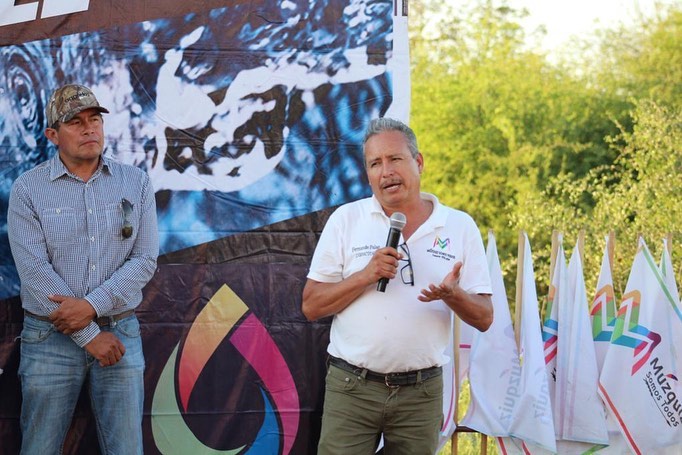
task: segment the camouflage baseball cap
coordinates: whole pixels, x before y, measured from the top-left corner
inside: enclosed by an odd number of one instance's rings
[[[103,113],[108,113],[109,111],[100,105],[95,96],[89,88],[81,85],[66,85],[57,89],[52,95],[48,103],[46,110],[48,127],[52,128],[58,122],[68,122],[79,113],[87,109],[93,108]]]

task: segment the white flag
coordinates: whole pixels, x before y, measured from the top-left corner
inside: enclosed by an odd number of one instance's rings
[[[454,347],[454,334],[451,330],[450,339],[446,352],[450,359],[449,363],[443,366],[443,423],[439,435],[439,451],[450,440],[457,427],[456,422],[457,401],[459,396],[459,381],[455,379],[456,372],[454,364],[457,353]],[[455,319],[454,312],[451,316],[451,322],[454,328]]]
[[[609,256],[610,242],[608,234],[605,238],[605,244],[600,271],[595,292],[590,310],[592,321],[592,334],[594,342],[598,370],[601,374],[604,359],[609,347],[612,333],[615,325],[617,309],[610,261]],[[608,447],[599,451],[600,455],[630,454],[629,449],[612,414],[607,411],[607,427],[609,439]]]
[[[528,448],[526,444],[521,440],[516,438],[510,437],[496,437],[495,440],[498,451],[501,455],[530,455],[531,453]]]
[[[682,314],[651,255],[644,241],[641,238],[632,267],[600,378],[599,391],[609,410],[617,420],[631,450],[636,454],[660,453],[663,448],[682,443],[682,388],[679,383],[680,374],[677,350],[682,344]]]
[[[609,249],[609,237],[607,236],[603,255],[602,262],[595,293],[590,310],[592,322],[592,334],[594,342],[598,369],[601,372],[604,359],[609,346],[616,318],[616,306],[611,267],[608,251]]]
[[[663,239],[663,249],[661,257],[660,265],[659,267],[667,288],[677,308],[680,308],[680,301],[677,284],[676,283],[674,274],[674,270],[668,248],[667,239]]]
[[[465,322],[460,320],[459,331],[459,385],[461,386],[463,381],[468,375],[470,363],[470,354],[473,342],[474,336],[479,331]]]
[[[563,248],[563,239],[560,235],[558,238],[558,248],[555,265],[550,285],[549,294],[546,301],[545,312],[542,328],[542,334],[544,353],[544,359],[548,380],[548,390],[553,410],[556,408],[555,398],[557,358],[559,339],[558,321],[559,317],[559,309],[561,305],[566,299],[564,295],[566,292],[566,267],[565,256]],[[558,431],[561,427],[561,423],[559,419],[559,412],[553,411],[554,427]]]
[[[608,438],[604,408],[598,394],[598,371],[590,320],[580,252],[576,242],[568,267],[565,292],[560,293],[565,299],[560,301],[558,311],[558,348],[556,369],[555,414],[555,423],[560,422],[559,428],[555,428],[557,435],[557,439],[587,443],[582,450],[586,451],[595,444],[608,445]]]
[[[487,250],[487,258],[493,293],[492,297],[494,313],[493,323],[486,332],[474,331],[470,354],[469,379],[471,398],[468,411],[460,424],[490,436],[507,436],[512,412],[521,393],[521,370],[514,332],[494,235],[489,232]]]
[[[552,452],[556,452],[555,433],[552,417],[551,401],[548,388],[549,380],[545,368],[545,362],[536,288],[530,245],[527,237],[524,233],[523,279],[521,293],[521,301],[516,303],[521,305],[520,338],[519,346],[521,369],[521,394],[517,401],[512,413],[509,428],[509,434],[528,443],[542,447]],[[510,437],[507,446],[517,446]]]

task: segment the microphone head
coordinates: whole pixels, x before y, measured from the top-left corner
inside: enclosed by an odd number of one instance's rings
[[[403,213],[399,212],[395,212],[391,215],[390,220],[390,227],[397,230],[402,231],[402,230],[406,224],[406,217]]]

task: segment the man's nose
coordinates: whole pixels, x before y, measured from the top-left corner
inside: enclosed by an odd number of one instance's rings
[[[88,120],[87,120],[83,122],[83,133],[86,134],[90,134],[96,131],[96,122]]]
[[[393,174],[394,172],[394,167],[392,163],[388,160],[382,163],[382,175],[388,176]]]

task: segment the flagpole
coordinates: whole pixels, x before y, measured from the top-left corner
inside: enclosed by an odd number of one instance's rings
[[[457,455],[458,451],[458,438],[457,425],[459,420],[458,416],[459,408],[460,380],[459,371],[460,373],[460,325],[461,327],[460,319],[455,312],[453,323],[453,345],[454,353],[453,357],[454,367],[454,376],[453,380],[455,383],[455,390],[453,418],[455,425],[455,430],[451,437],[451,451],[452,455]]]
[[[556,262],[556,258],[558,250],[558,244],[559,230],[553,230],[552,234],[551,245],[550,268],[549,273],[549,277],[550,287],[553,279],[554,270]]]
[[[517,267],[516,288],[515,306],[514,325],[515,338],[517,347],[517,349],[520,349],[520,324],[522,301],[523,285],[524,273],[523,275],[525,256],[525,238],[524,231],[520,229],[518,237]]]
[[[613,268],[615,252],[615,244],[616,240],[614,231],[610,231],[608,237],[608,246],[607,248],[611,275],[613,278],[613,272],[614,272]]]
[[[581,261],[584,261],[585,257],[584,253],[585,235],[585,231],[586,230],[582,229],[579,231],[578,238],[578,250],[580,255]]]
[[[667,233],[665,239],[666,237],[666,242],[669,255],[672,257],[672,246],[673,238],[672,233]]]
[[[545,303],[541,306],[540,313],[540,318],[542,322],[545,317],[545,312],[547,308],[547,302],[546,302],[549,297],[552,285],[554,272],[559,245],[559,239],[560,233],[556,229],[552,231],[550,263],[549,274],[548,294],[545,299]]]

